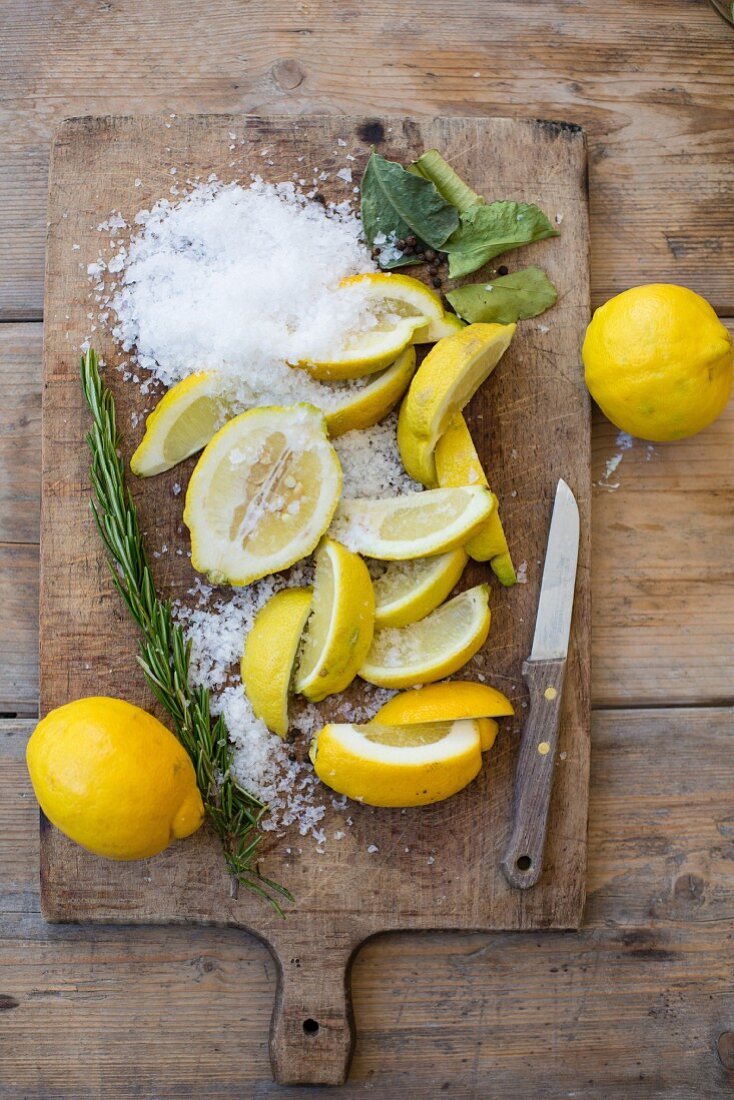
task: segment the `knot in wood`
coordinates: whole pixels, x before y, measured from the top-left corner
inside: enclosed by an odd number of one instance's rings
[[[720,1034],[717,1041],[717,1054],[722,1065],[728,1070],[734,1070],[734,1032],[730,1031],[725,1031]]]
[[[304,80],[305,74],[299,63],[293,59],[281,59],[274,64],[271,71],[274,80],[279,87],[283,90],[292,90],[298,87]]]

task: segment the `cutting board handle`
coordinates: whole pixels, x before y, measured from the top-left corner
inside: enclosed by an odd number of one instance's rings
[[[278,982],[270,1032],[270,1059],[275,1080],[281,1085],[342,1085],[347,1079],[355,1041],[355,1031],[351,1001],[350,970],[356,945],[330,942],[298,946],[282,940],[269,946],[278,967]]]

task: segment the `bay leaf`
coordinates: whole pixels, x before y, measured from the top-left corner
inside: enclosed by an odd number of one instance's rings
[[[455,278],[470,274],[498,255],[532,242],[559,235],[558,229],[552,226],[547,217],[536,205],[512,201],[496,201],[488,205],[476,205],[461,214],[461,225],[443,245],[443,250],[449,253],[449,276]]]
[[[413,235],[426,245],[435,249],[440,248],[446,240],[459,227],[459,215],[455,207],[445,200],[430,181],[373,152],[368,161],[361,183],[361,212],[363,226],[368,243],[374,247],[376,238],[384,237],[389,243]],[[399,263],[414,262],[411,257],[405,257]],[[394,260],[392,266],[400,265]]]
[[[537,316],[555,304],[557,297],[556,288],[546,274],[536,266],[530,266],[507,275],[489,281],[465,285],[447,293],[446,297],[457,314],[470,323],[477,322],[507,324]]]

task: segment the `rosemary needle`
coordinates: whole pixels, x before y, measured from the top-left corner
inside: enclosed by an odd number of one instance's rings
[[[141,632],[139,662],[151,691],[173,719],[176,734],[192,760],[207,815],[222,844],[225,860],[236,886],[241,885],[270,903],[279,915],[283,915],[277,896],[293,901],[287,889],[260,874],[255,853],[261,837],[259,825],[267,807],[240,786],[231,772],[232,754],[223,717],[211,718],[209,692],[205,687],[192,688],[188,678],[190,647],[180,626],[173,619],[170,601],[162,601],[157,595],[144,548],[136,507],[125,485],[123,463],[118,453],[119,441],[113,395],[101,380],[97,355],[91,348],[81,359],[81,374],[84,396],[92,416],[92,427],[86,438],[91,455],[90,474],[96,503],[91,502],[96,523],[107,551],[113,582]]]

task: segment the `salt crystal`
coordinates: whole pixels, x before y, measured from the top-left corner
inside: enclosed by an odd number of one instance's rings
[[[336,176],[344,181],[348,183],[352,183],[352,173],[351,169],[347,168],[341,168],[336,172]]]
[[[367,852],[370,854],[374,854],[379,852],[379,846],[374,844],[370,844],[367,848]]]
[[[109,261],[112,271],[126,270],[122,285],[112,303],[118,322],[113,332],[119,343],[136,348],[138,362],[167,386],[206,365],[246,380],[251,391],[278,404],[310,400],[319,405],[318,394],[329,390],[285,364],[307,357],[325,358],[339,350],[345,332],[366,324],[367,291],[356,287],[337,295],[334,290],[345,276],[377,269],[360,237],[362,223],[349,211],[326,210],[321,203],[311,203],[291,184],[268,185],[256,180],[249,188],[212,182],[197,187],[175,206],[164,199],[136,223],[144,227],[129,243],[129,251]],[[93,273],[105,271],[102,260]]]

